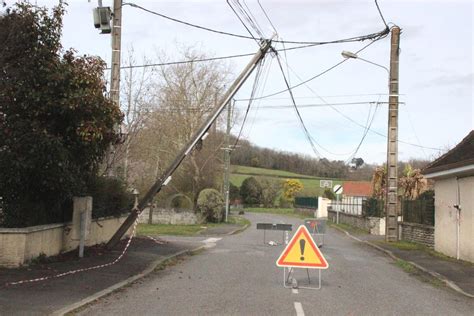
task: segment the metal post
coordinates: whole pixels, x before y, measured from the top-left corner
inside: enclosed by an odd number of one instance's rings
[[[390,88],[389,94],[388,127],[387,150],[387,179],[386,208],[386,242],[394,242],[398,240],[398,179],[398,116],[399,72],[399,53],[400,27],[394,26],[391,30],[391,44],[390,67],[390,78],[389,82]]]
[[[154,202],[153,204],[152,202],[149,207],[149,213],[148,224],[153,224],[153,214],[155,206]]]
[[[230,152],[231,150],[229,141],[230,137],[231,123],[232,105],[230,101],[227,106],[227,124],[225,137],[224,160],[225,165],[224,176],[224,183],[225,205],[225,222],[229,221],[228,220],[229,208],[229,200],[230,182],[229,184],[230,176]]]
[[[79,253],[79,257],[82,258],[83,258],[84,254],[85,238],[86,223],[86,211],[84,210],[82,210],[80,216],[80,234]]]
[[[339,217],[340,207],[339,198],[339,194],[336,194],[336,199],[337,203],[336,204],[337,206],[336,211],[337,209],[336,214],[336,224],[339,224]]]

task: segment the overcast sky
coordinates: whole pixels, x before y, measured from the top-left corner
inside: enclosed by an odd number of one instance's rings
[[[378,0],[386,21],[401,26],[400,85],[399,140],[428,147],[445,149],[456,144],[474,128],[473,96],[474,80],[473,55],[473,1],[426,1]],[[381,31],[385,28],[373,0],[347,1],[277,1],[261,0],[280,38],[291,41],[324,41],[350,37]],[[150,59],[158,61],[157,52],[165,52],[168,59],[182,60],[177,51],[177,46],[193,46],[209,56],[220,56],[254,52],[259,48],[254,41],[215,34],[181,25],[128,6],[123,6],[122,50],[133,46],[137,55],[147,55]],[[333,105],[339,112],[328,106],[302,107],[300,111],[311,135],[319,144],[320,157],[331,159],[346,160],[361,141],[366,123],[377,109],[370,129],[387,135],[387,104],[373,105],[368,103],[356,105]],[[298,105],[312,104],[366,102],[388,102],[387,73],[384,69],[356,59],[351,59],[324,75],[293,90]],[[291,107],[265,109],[265,106],[292,105],[288,93],[282,93],[253,105],[243,134],[245,138],[260,146],[301,153],[315,156],[299,125],[295,111]],[[172,17],[219,30],[246,35],[246,31],[225,1],[157,1],[129,0],[134,3]],[[98,1],[70,0],[64,23],[63,44],[65,48],[74,47],[80,54],[99,55],[110,64],[110,35],[100,35],[92,24],[92,9]],[[342,60],[341,50],[356,51],[369,42],[319,46],[287,52],[286,59],[291,69],[289,77],[292,86],[315,75]],[[386,138],[369,131],[356,155],[368,162],[383,163],[386,159]],[[364,49],[358,56],[389,68],[390,40],[389,36]],[[265,95],[285,89],[285,85],[276,60],[269,58],[266,62],[270,67],[266,84],[259,95]],[[399,159],[420,158],[428,159],[439,153],[435,150],[399,143]],[[273,31],[255,0],[245,1],[266,36],[270,37]],[[235,78],[252,57],[243,57],[229,62]],[[241,100],[250,96],[251,79],[236,97]],[[56,1],[37,0],[37,4],[51,7]],[[236,105],[243,111],[248,104],[240,100]],[[103,0],[104,6],[112,6],[112,0]]]

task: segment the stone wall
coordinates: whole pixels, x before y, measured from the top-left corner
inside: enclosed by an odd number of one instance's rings
[[[309,208],[303,208],[299,207],[294,209],[294,213],[306,216],[306,217],[313,218],[315,214],[316,210],[317,209]]]
[[[59,224],[42,225],[22,228],[0,228],[0,267],[18,267],[43,254],[47,256],[53,256],[65,252],[73,250],[78,247],[79,243],[78,235],[74,234],[75,228],[73,223],[61,223]],[[125,220],[127,216],[125,215],[121,217],[112,217],[93,219],[90,224],[90,228],[85,241],[85,246],[90,246],[107,242]],[[130,236],[131,229],[125,234],[124,238]]]
[[[419,243],[427,246],[434,249],[434,227],[426,225],[414,223],[400,222],[399,227],[400,239],[403,240]]]
[[[363,217],[358,215],[343,213],[345,212],[339,212],[339,223],[350,225],[367,231],[374,235],[385,235],[385,219],[376,217]],[[337,222],[337,212],[332,210],[328,210],[328,219],[333,222]]]
[[[154,208],[152,212],[152,224],[162,224],[185,225],[190,225],[197,224],[201,222],[198,215],[197,215],[192,211],[188,210],[159,208]],[[151,208],[146,208],[141,215],[139,221],[141,223],[149,223],[149,209]]]

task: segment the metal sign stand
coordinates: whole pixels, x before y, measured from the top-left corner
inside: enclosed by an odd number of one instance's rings
[[[289,283],[288,282],[290,278],[294,268],[289,267],[291,268],[288,268],[288,275],[286,275],[286,268],[283,269],[283,284],[284,288],[291,288],[306,289],[317,290],[321,289],[322,285],[321,284],[322,280],[322,276],[321,269],[318,269],[318,287],[303,286],[299,286],[294,278],[296,284],[293,284],[293,282]],[[308,281],[308,284],[311,284],[311,281],[308,268],[306,268]]]
[[[316,241],[319,248],[323,247],[324,243],[325,234],[326,228],[326,220],[324,219],[305,219],[305,225],[313,236],[317,237]]]

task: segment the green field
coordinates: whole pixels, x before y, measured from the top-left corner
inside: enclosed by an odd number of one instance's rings
[[[278,177],[301,178],[315,178],[313,177],[308,175],[304,175],[286,171],[269,169],[250,167],[246,166],[232,165],[231,168],[231,173],[236,174],[240,174],[251,175],[253,174],[262,176],[265,175]]]
[[[325,189],[320,187],[320,180],[333,180],[333,186],[337,184],[342,184],[343,181],[339,179],[325,178],[316,177],[278,170],[233,165],[231,168],[231,174],[230,179],[231,183],[239,187],[245,179],[252,176],[257,177],[263,177],[276,180],[297,179],[301,181],[304,187],[304,188],[301,194],[307,196],[321,196]]]

